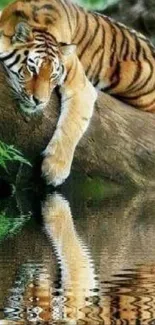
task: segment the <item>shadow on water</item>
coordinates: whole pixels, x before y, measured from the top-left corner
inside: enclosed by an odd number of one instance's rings
[[[17,219],[21,219],[22,214],[24,221],[12,233],[6,229],[6,236],[1,236],[0,253],[0,325],[20,325],[41,324],[45,325],[60,324],[95,325],[99,324],[108,325],[155,325],[155,319],[155,202],[154,193],[130,193],[122,191],[115,195],[105,192],[100,200],[93,199],[91,190],[86,193],[73,185],[62,192],[47,193],[44,198],[33,196],[31,191],[20,191],[20,195],[16,195],[16,204],[13,198],[1,203],[5,212],[4,217],[11,212],[11,217],[6,218],[10,223],[10,230],[13,225],[12,220],[18,224]],[[29,215],[31,210],[35,210],[32,216]],[[20,212],[20,218],[16,217]]]

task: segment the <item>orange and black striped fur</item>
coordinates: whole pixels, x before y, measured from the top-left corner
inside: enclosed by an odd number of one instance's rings
[[[42,168],[48,182],[58,185],[62,183],[69,174],[75,148],[89,124],[97,94],[95,88],[105,91],[142,110],[155,113],[155,48],[144,36],[105,16],[92,12],[87,12],[82,8],[66,0],[17,0],[4,9],[0,22],[0,59],[6,69],[8,80],[22,109],[28,113],[32,113],[45,108],[49,100],[53,88],[58,85],[62,96],[62,110],[55,133],[45,151],[45,157]]]

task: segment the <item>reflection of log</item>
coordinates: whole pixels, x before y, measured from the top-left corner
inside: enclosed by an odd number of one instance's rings
[[[120,182],[131,182],[140,186],[147,184],[154,185],[155,181],[155,115],[142,112],[121,103],[107,95],[100,94],[98,101],[96,105],[96,110],[89,129],[77,148],[73,166],[79,169],[89,173],[107,177]],[[34,160],[46,146],[53,133],[56,123],[58,101],[55,95],[52,96],[51,102],[43,115],[26,119],[19,111],[15,103],[8,94],[8,87],[5,83],[2,71],[0,71],[0,96],[1,100],[0,105],[0,139],[15,145],[20,149],[30,158]]]

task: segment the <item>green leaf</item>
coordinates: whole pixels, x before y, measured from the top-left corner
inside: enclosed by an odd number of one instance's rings
[[[0,166],[7,170],[7,167],[6,162],[9,161],[17,161],[21,163],[26,164],[30,166],[32,166],[30,162],[23,156],[21,152],[12,145],[8,145],[1,141],[0,142]]]
[[[12,236],[17,234],[25,224],[26,222],[30,220],[31,216],[30,214],[28,215],[23,215],[16,217],[8,216],[6,212],[4,211],[3,210],[0,214],[0,240],[1,240],[9,236]]]

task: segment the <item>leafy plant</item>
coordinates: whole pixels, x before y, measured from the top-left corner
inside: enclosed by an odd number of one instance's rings
[[[7,167],[6,163],[9,161],[17,161],[28,165],[31,166],[30,162],[26,159],[23,157],[22,153],[18,150],[12,145],[8,145],[0,141],[0,166],[4,168],[7,172]]]
[[[0,213],[0,240],[1,240],[9,236],[12,236],[18,233],[27,221],[30,219],[31,215],[22,215],[18,217],[12,217],[8,216],[6,212],[4,211]]]

